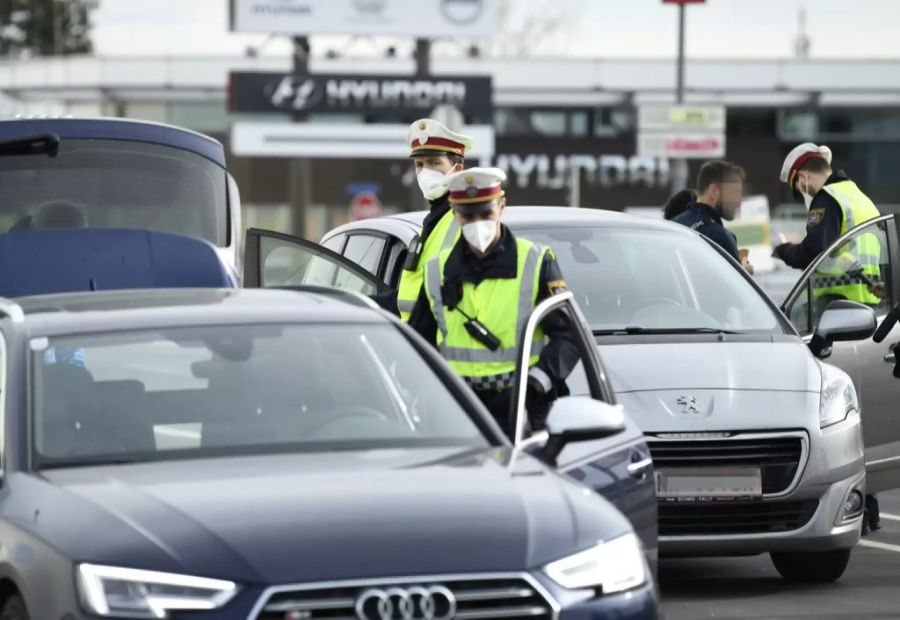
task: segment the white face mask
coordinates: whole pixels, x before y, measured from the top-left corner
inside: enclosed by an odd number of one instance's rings
[[[417,182],[426,200],[434,200],[441,197],[447,192],[446,175],[436,170],[424,168],[417,175]]]
[[[493,220],[481,220],[463,225],[462,229],[462,233],[466,241],[474,248],[482,253],[486,252],[489,247],[496,237],[497,227],[497,221]]]
[[[807,181],[805,188],[800,190],[801,195],[807,209],[809,211],[813,197],[809,192],[809,185]],[[798,184],[799,187],[799,181]]]

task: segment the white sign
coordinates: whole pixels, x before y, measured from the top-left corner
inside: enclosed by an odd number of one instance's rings
[[[232,124],[231,139],[232,152],[238,156],[281,157],[360,158],[377,159],[406,159],[409,155],[409,145],[406,140],[408,124],[350,124],[263,122],[242,121]],[[466,152],[466,160],[488,162],[494,153],[495,136],[493,127],[488,125],[467,125],[461,131],[473,138],[475,147]]]
[[[239,32],[254,32],[296,35],[327,34],[350,34],[404,36],[426,38],[442,36],[487,37],[495,35],[499,21],[499,0],[231,0],[231,30]]]
[[[664,105],[654,104],[641,106],[638,115],[638,137],[637,152],[642,155],[674,158],[703,159],[720,158],[725,156],[725,128],[726,112],[724,106]]]

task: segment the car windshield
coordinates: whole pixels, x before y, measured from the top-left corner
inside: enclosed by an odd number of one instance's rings
[[[774,312],[756,290],[725,260],[699,238],[660,231],[589,227],[521,230],[520,235],[551,247],[558,258],[560,267],[595,333],[616,332],[633,333],[711,331],[746,332],[781,332],[781,326]]]
[[[198,327],[34,339],[31,344],[33,369],[32,408],[36,460],[40,468],[241,454],[411,447],[441,447],[482,448],[490,444],[461,404],[405,337],[394,326],[363,324],[287,324]]]
[[[155,144],[117,140],[95,140],[63,139],[54,158],[44,154],[32,155],[0,156],[0,233],[61,228],[138,228],[200,237],[220,246],[226,245],[227,183],[225,171],[215,163],[191,152]]]

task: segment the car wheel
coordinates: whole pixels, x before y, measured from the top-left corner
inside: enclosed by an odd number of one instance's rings
[[[770,554],[776,569],[785,580],[796,582],[823,583],[832,582],[840,578],[844,573],[849,561],[851,549],[841,549],[821,552],[774,552]]]
[[[12,595],[5,603],[0,614],[0,620],[29,620],[29,617],[22,599],[17,595]]]

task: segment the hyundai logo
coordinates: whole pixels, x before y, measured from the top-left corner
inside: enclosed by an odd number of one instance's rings
[[[355,610],[359,620],[449,620],[456,615],[456,600],[452,592],[446,587],[437,585],[426,587],[394,587],[382,589],[374,588],[363,591],[356,601]]]

